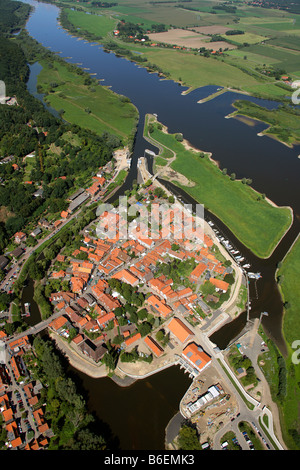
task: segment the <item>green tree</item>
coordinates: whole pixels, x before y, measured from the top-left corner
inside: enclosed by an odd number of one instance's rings
[[[150,333],[152,329],[151,325],[147,322],[142,322],[138,327],[138,331],[141,335],[142,337],[146,336]]]
[[[116,359],[112,353],[108,352],[103,356],[102,361],[102,363],[106,365],[109,370],[114,370],[116,365]]]
[[[198,435],[196,430],[193,428],[187,425],[183,425],[180,430],[179,433],[177,441],[180,450],[201,450],[201,448]]]
[[[148,313],[146,309],[142,309],[138,311],[137,314],[138,319],[142,321],[147,318]]]

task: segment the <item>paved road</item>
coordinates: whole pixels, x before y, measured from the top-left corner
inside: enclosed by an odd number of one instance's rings
[[[33,253],[43,244],[47,241],[54,237],[63,227],[73,219],[78,217],[82,209],[81,208],[67,219],[63,221],[59,228],[58,228],[49,234],[44,238],[40,239],[37,244],[33,247],[28,247],[23,255],[19,259],[17,264],[10,268],[5,277],[0,284],[0,288],[4,289],[6,282],[7,284],[20,263],[24,264]],[[87,207],[94,201],[90,201],[86,206]],[[19,273],[22,271],[20,269]]]
[[[63,312],[60,311],[56,312],[47,319],[42,321],[39,323],[18,334],[14,334],[14,335],[10,337],[6,337],[5,344],[9,344],[16,340],[21,338],[22,337],[31,335],[39,333],[39,332],[48,327],[49,324],[55,319],[61,316]]]
[[[236,397],[238,402],[241,415],[240,419],[244,419],[250,423],[254,422],[259,429],[261,429],[258,419],[267,413],[269,425],[268,431],[273,440],[276,444],[279,450],[283,450],[284,448],[276,437],[273,427],[273,416],[270,408],[272,404],[270,401],[269,387],[262,373],[257,365],[257,357],[260,351],[260,347],[261,338],[256,334],[255,346],[251,347],[251,352],[245,349],[245,354],[249,354],[249,358],[251,359],[258,376],[262,381],[264,378],[262,401],[258,401],[246,392],[225,360],[223,352],[221,351],[216,352],[213,345],[207,336],[198,328],[191,327],[180,313],[177,315],[187,327],[193,331],[195,335],[195,341],[202,346],[206,353],[212,357],[212,363],[229,388]],[[231,422],[228,425],[223,427],[215,436],[214,443],[214,448],[218,448],[220,438],[231,426]],[[247,401],[253,405],[253,410],[250,410],[237,392],[236,387]],[[262,434],[271,447],[271,443],[263,431]],[[277,420],[276,407],[272,407],[274,413]],[[225,368],[230,379],[226,375],[223,368]],[[276,426],[276,432],[281,427]],[[279,437],[282,442],[281,432]]]

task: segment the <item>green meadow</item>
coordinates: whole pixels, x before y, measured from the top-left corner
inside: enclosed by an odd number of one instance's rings
[[[199,152],[187,150],[182,143],[177,140],[176,136],[160,131],[154,123],[154,130],[149,137],[154,139],[153,144],[157,141],[161,146],[165,146],[176,153],[176,160],[171,164],[171,168],[187,177],[189,181],[194,182],[195,186],[180,186],[191,196],[224,222],[243,244],[261,258],[268,258],[276,246],[292,223],[292,214],[290,209],[275,207],[252,188],[241,181],[231,179],[228,175],[224,175],[218,167],[207,155],[201,157]]]
[[[45,100],[56,110],[63,112],[63,118],[70,123],[76,124],[89,129],[100,135],[104,132],[116,135],[123,141],[124,145],[134,136],[138,117],[138,112],[131,102],[125,97],[116,94],[107,88],[99,85],[97,80],[93,80],[88,74],[82,74],[75,73],[74,69],[62,61],[54,61],[50,63],[46,61],[40,61],[43,68],[38,77],[38,86],[40,91],[46,94]]]
[[[106,14],[91,14],[89,15],[84,12],[76,11],[69,9],[65,9],[69,20],[78,30],[80,33],[80,30],[86,30],[95,35],[104,37],[114,29],[117,22],[117,20],[112,18]]]
[[[282,294],[283,300],[286,305],[283,327],[284,336],[289,346],[291,346],[292,342],[296,340],[300,340],[300,318],[299,314],[300,296],[300,238],[298,237],[292,248],[280,265],[280,266],[277,272],[277,278],[279,282],[279,286]]]
[[[234,44],[241,45],[245,43],[251,44],[255,44],[260,43],[267,39],[265,36],[263,36],[249,32],[247,32],[243,34],[239,34],[231,36],[222,35],[223,39],[226,40],[230,39],[230,42]]]

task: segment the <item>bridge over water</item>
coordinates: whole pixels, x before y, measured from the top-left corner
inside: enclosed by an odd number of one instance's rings
[[[36,334],[47,328],[50,323],[55,319],[59,317],[63,314],[63,311],[59,311],[50,316],[48,319],[42,321],[35,325],[30,327],[26,330],[22,332],[6,338],[5,343],[6,345],[11,343],[12,342],[25,336],[28,336]]]

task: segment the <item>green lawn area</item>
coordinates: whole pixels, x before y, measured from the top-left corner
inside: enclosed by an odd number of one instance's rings
[[[117,23],[117,20],[112,18],[106,14],[101,14],[101,11],[97,14],[87,14],[84,12],[77,11],[69,9],[65,9],[69,21],[77,28],[88,31],[94,35],[99,36],[106,37],[115,27]]]
[[[168,162],[165,159],[158,156],[157,156],[154,161],[155,165],[155,167],[158,166],[163,166],[167,165]]]
[[[120,185],[123,184],[127,176],[128,172],[129,171],[124,169],[120,171],[114,181],[108,186],[107,191],[105,195],[106,198],[108,194],[109,194],[116,188]]]
[[[181,186],[185,191],[224,222],[243,244],[253,251],[258,256],[264,258],[269,256],[292,222],[292,216],[290,208],[277,208],[270,204],[248,185],[238,181],[232,181],[229,176],[223,174],[216,164],[207,157],[201,158],[198,153],[186,150],[183,144],[177,141],[174,135],[167,134],[155,128],[151,136],[163,146],[170,148],[176,152],[178,158],[170,165],[174,170],[182,174],[195,183],[193,187]]]
[[[38,77],[38,85],[44,93],[47,92],[46,100],[56,111],[64,110],[63,118],[67,121],[89,129],[100,135],[105,131],[118,136],[123,140],[124,144],[128,143],[128,139],[134,135],[138,116],[137,110],[127,98],[118,95],[107,88],[100,85],[95,81],[85,85],[85,80],[91,78],[86,74],[83,75],[75,73],[73,69],[65,63],[60,61],[55,61],[51,64],[45,61],[40,61],[43,68]]]

